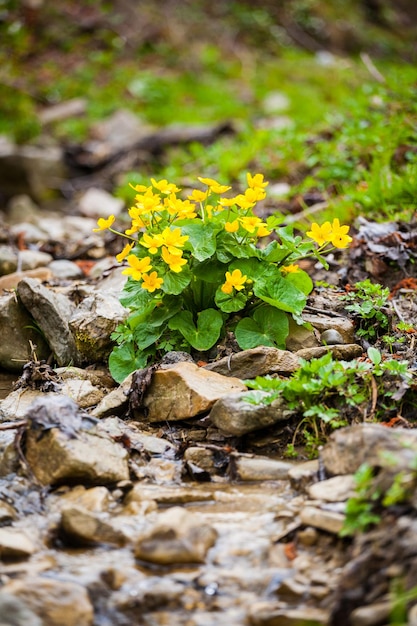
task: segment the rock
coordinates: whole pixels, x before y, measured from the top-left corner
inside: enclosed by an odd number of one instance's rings
[[[399,428],[390,429],[378,424],[359,424],[349,427],[334,431],[321,452],[321,458],[327,473],[331,476],[342,474],[353,474],[357,471],[361,464],[366,463],[372,466],[391,468],[393,473],[397,473],[402,468],[407,467],[417,452],[417,434],[416,430]]]
[[[327,343],[331,343],[350,344],[354,343],[354,326],[352,321],[345,317],[339,316],[314,315],[307,313],[303,313],[303,318],[306,322],[311,324],[321,335],[321,339],[323,340],[323,333],[330,331],[335,331],[341,336],[342,340],[338,342],[334,341],[328,341]]]
[[[38,112],[38,118],[42,125],[46,125],[69,118],[86,114],[88,103],[87,99],[85,98],[78,97],[51,105],[44,108]]]
[[[87,545],[97,543],[107,543],[123,546],[126,542],[126,536],[119,530],[113,527],[109,519],[97,512],[93,512],[82,507],[83,506],[69,505],[62,510],[59,528],[62,536],[73,545]]]
[[[190,362],[181,362],[171,366],[167,369],[155,371],[151,384],[145,395],[143,403],[147,410],[146,419],[151,422],[187,419],[208,411],[220,397],[238,391],[242,391],[247,388],[240,380],[205,370]]]
[[[268,114],[275,113],[280,113],[289,109],[290,105],[290,101],[287,95],[281,92],[275,91],[270,91],[265,97],[261,105],[264,112]]]
[[[189,463],[191,463],[201,470],[209,473],[210,474],[214,474],[216,471],[216,460],[215,456],[214,451],[203,447],[191,446],[187,448],[184,454],[184,460]],[[224,467],[220,468],[224,470]]]
[[[410,609],[408,613],[408,626],[417,626],[417,605],[413,605]],[[1,607],[0,610],[1,612]]]
[[[59,259],[49,263],[48,268],[51,272],[55,278],[62,280],[71,280],[78,279],[83,277],[83,273],[79,266],[74,262],[63,259]]]
[[[0,501],[0,526],[3,526],[9,524],[16,519],[17,515],[15,509],[11,505],[6,502]]]
[[[48,289],[35,279],[28,278],[18,282],[17,293],[23,304],[37,322],[57,360],[58,365],[78,364],[79,358],[75,345],[74,339],[70,331],[68,323],[75,307],[66,296]]]
[[[30,557],[36,550],[35,546],[31,540],[23,530],[8,527],[10,528],[0,528],[0,560],[17,560]]]
[[[29,389],[18,389],[8,394],[6,398],[0,401],[0,421],[13,421],[20,420],[26,417],[27,412],[32,403],[39,398],[44,398],[45,394],[41,391]]]
[[[77,485],[62,495],[57,496],[56,506],[61,509],[70,506],[80,507],[91,512],[104,512],[108,511],[109,505],[113,502],[109,490],[103,486],[92,487],[87,489],[82,485]]]
[[[272,347],[260,346],[252,349],[241,351],[204,366],[205,369],[227,376],[233,376],[242,379],[250,379],[272,373],[293,373],[299,366],[299,359],[292,353],[287,350],[280,350]]]
[[[110,415],[119,414],[127,410],[129,399],[129,393],[132,383],[132,374],[130,374],[122,383],[119,387],[107,393],[104,397],[92,411],[90,414],[98,418],[103,418]]]
[[[350,616],[350,622],[352,626],[378,626],[381,624],[388,624],[392,610],[392,606],[391,602],[388,601],[384,602],[374,603],[368,606],[364,606],[353,610]],[[408,625],[411,626],[410,620],[408,620]]]
[[[40,618],[30,610],[27,607],[21,600],[14,596],[0,590],[0,616],[2,626],[44,626]]]
[[[282,398],[278,398],[271,404],[255,404],[248,401],[248,398],[253,398],[259,400],[270,395],[266,392],[252,391],[230,393],[216,401],[210,412],[210,417],[213,422],[222,432],[233,435],[240,436],[270,426],[279,422],[289,420],[295,411],[289,409]]]
[[[38,269],[24,271],[20,272],[14,272],[0,277],[0,293],[4,290],[11,290],[16,288],[19,282],[23,279],[28,278],[32,278],[37,279],[41,282],[48,282],[52,277],[52,271],[48,268],[36,268]]]
[[[122,306],[117,298],[108,294],[97,293],[84,299],[76,309],[69,320],[69,327],[74,337],[76,348],[84,361],[89,363],[106,362],[115,343],[109,338],[115,329],[128,315],[128,311]]]
[[[208,502],[213,501],[214,497],[213,492],[209,490],[207,485],[203,488],[197,488],[195,484],[192,487],[184,485],[178,486],[163,486],[140,483],[136,483],[133,488],[126,497],[126,505],[133,503],[154,500],[163,506],[202,502]]]
[[[15,271],[17,267],[17,263],[18,259],[17,252],[9,245],[5,245],[1,244],[0,247],[0,276],[6,275]]]
[[[88,596],[87,590],[81,585],[73,582],[62,581],[56,578],[50,578],[39,576],[28,576],[7,583],[3,588],[3,592],[15,597],[37,615],[41,620],[42,626],[92,626],[94,615],[93,607]]]
[[[93,385],[91,381],[87,379],[74,378],[72,379],[66,379],[62,386],[61,392],[76,402],[80,408],[89,408],[97,405],[104,397],[106,393],[104,389]]]
[[[344,525],[345,516],[344,514],[333,511],[311,506],[305,506],[300,513],[300,520],[305,525],[320,529],[333,534],[338,534]]]
[[[294,489],[300,490],[306,490],[310,484],[318,480],[319,467],[319,463],[317,459],[295,464],[289,471],[289,479]]]
[[[30,243],[35,244],[35,246],[45,242],[48,240],[48,234],[41,228],[39,224],[26,221],[21,221],[15,224],[10,227],[10,234],[16,239],[21,239],[26,243]],[[21,264],[23,267],[21,252],[29,253],[29,262],[31,257],[30,250],[23,250],[16,253],[16,262]],[[49,259],[51,262],[52,258],[49,254]],[[36,253],[36,250],[32,251]],[[41,264],[45,266],[45,263]]]
[[[104,433],[97,433],[93,429],[86,431],[83,426],[83,415],[75,410],[76,405],[68,397],[55,395],[49,398],[49,403],[39,401],[30,407],[27,414],[28,424],[26,435],[26,458],[36,478],[43,484],[56,484],[67,482],[84,481],[88,484],[106,485],[129,479],[128,455],[125,449]]]
[[[7,220],[10,225],[19,224],[23,224],[25,223],[34,224],[38,223],[41,212],[39,207],[29,195],[24,194],[14,195],[7,204]],[[42,240],[42,233],[38,233],[41,235],[37,240],[38,242]]]
[[[362,347],[357,344],[352,344],[342,345],[337,345],[321,346],[302,349],[297,350],[296,355],[301,358],[308,360],[322,357],[330,351],[335,359],[342,360],[349,360],[360,357],[363,353]]]
[[[336,476],[316,483],[310,486],[307,491],[310,498],[320,500],[331,502],[337,502],[344,501],[353,496],[355,487],[355,483],[353,475],[346,475]]]
[[[313,349],[321,344],[320,343],[316,332],[311,328],[306,328],[306,326],[297,324],[290,316],[289,319],[289,333],[286,340],[286,349],[294,353],[298,352],[301,349]]]
[[[121,212],[124,206],[123,200],[113,196],[103,189],[91,187],[82,195],[78,202],[78,207],[81,214],[91,218],[107,218],[111,215],[118,216]]]
[[[278,603],[264,603],[255,603],[251,608],[249,616],[249,622],[250,626],[299,626],[303,625],[314,626],[327,626],[329,617],[327,610],[312,607],[298,608],[287,608]]]
[[[204,562],[207,552],[215,543],[218,533],[210,526],[204,523],[202,518],[180,507],[174,507],[160,514],[154,527],[147,533],[138,539],[134,551],[136,558],[148,562],[165,565],[172,565],[182,563],[200,563]]]
[[[19,305],[14,292],[6,295],[0,296],[0,328],[8,330],[4,332],[0,344],[0,367],[8,371],[17,372],[21,372],[24,365],[30,358],[31,354],[31,342],[36,348],[38,359],[47,358],[49,351],[49,347],[43,339],[41,334],[34,329],[33,320],[27,311]]]
[[[36,250],[29,250],[23,250],[18,253],[19,262],[23,271],[36,269],[40,267],[44,267],[48,265],[53,259],[52,255]]]
[[[234,461],[237,475],[240,480],[247,481],[276,480],[288,479],[288,474],[292,466],[290,463],[278,460],[268,458],[268,457],[245,455],[234,455]]]

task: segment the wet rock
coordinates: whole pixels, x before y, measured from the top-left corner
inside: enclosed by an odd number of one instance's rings
[[[113,600],[115,607],[130,619],[131,624],[136,623],[138,614],[145,612],[159,610],[164,607],[170,610],[172,616],[172,611],[182,607],[184,595],[187,589],[187,585],[170,579],[166,579],[156,576],[152,576],[133,584],[130,584],[128,590],[123,589],[115,595]],[[172,624],[172,618],[168,616],[169,624]]]
[[[214,544],[217,538],[217,533],[214,528],[204,523],[201,517],[179,507],[174,507],[160,514],[157,521],[152,530],[138,539],[135,548],[135,557],[143,561],[165,565],[184,563],[200,563],[204,562],[207,552]]]
[[[180,483],[182,470],[182,462],[167,459],[153,458],[148,461],[143,462],[143,464],[138,464],[134,469],[136,476],[139,480],[149,479],[159,484],[169,483],[167,484]]]
[[[109,491],[105,486],[92,487],[87,489],[82,485],[77,485],[64,494],[56,496],[56,505],[61,509],[70,505],[74,505],[77,507],[81,507],[85,510],[93,512],[104,512],[108,511],[110,503],[114,502]]]
[[[360,357],[363,353],[362,347],[357,344],[348,344],[346,345],[337,345],[321,346],[296,350],[296,355],[301,358],[308,360],[315,358],[320,358],[330,351],[335,359],[342,360],[349,360]]]
[[[122,306],[117,298],[108,294],[95,293],[95,294],[84,299],[76,309],[69,320],[69,327],[74,337],[76,348],[84,361],[89,363],[102,362],[107,361],[109,354],[115,343],[110,338],[117,325],[123,321],[128,315],[128,311]]]
[[[210,411],[210,417],[213,422],[222,432],[233,435],[240,436],[270,426],[279,422],[289,420],[295,411],[289,409],[282,398],[278,398],[271,404],[256,404],[252,403],[247,399],[251,398],[261,400],[263,396],[268,397],[267,392],[251,391],[230,393],[217,400]]]
[[[18,284],[22,279],[29,278],[33,278],[38,280],[41,282],[48,282],[52,277],[52,271],[48,268],[39,268],[32,270],[28,270],[24,272],[14,272],[0,277],[0,293],[4,290],[11,290],[16,288]]]
[[[14,292],[6,295],[0,296],[0,328],[7,329],[7,332],[3,332],[0,344],[0,367],[8,371],[17,372],[21,372],[24,364],[29,360],[31,352],[31,343],[36,346],[38,358],[47,358],[49,351],[49,347],[43,339],[40,333],[35,331],[33,327],[33,319],[25,309],[19,305]]]
[[[207,485],[203,488],[197,488],[196,485],[190,486],[181,485],[179,486],[160,486],[141,483],[137,483],[129,493],[126,498],[126,505],[136,502],[140,503],[153,500],[157,502],[161,505],[175,505],[202,502],[210,502],[214,500],[214,495],[213,491],[209,490]]]
[[[114,527],[108,517],[103,517],[103,514],[86,509],[81,506],[71,505],[67,505],[62,511],[59,527],[60,535],[67,541],[74,545],[87,545],[97,543],[106,543],[123,546],[126,542],[126,537],[121,531]]]
[[[30,557],[36,550],[35,545],[25,532],[19,529],[12,528],[0,528],[0,559],[5,560],[17,560]]]
[[[331,476],[342,474],[354,474],[363,462],[373,466],[391,468],[394,473],[407,466],[415,456],[417,452],[417,431],[410,429],[390,429],[378,424],[360,424],[334,431],[321,452],[321,456],[326,472]]]
[[[40,618],[30,610],[27,607],[23,602],[16,597],[0,590],[0,617],[2,626],[44,626]]]
[[[299,626],[302,624],[308,624],[308,626],[327,626],[329,617],[327,610],[310,607],[300,608],[286,608],[279,603],[255,603],[251,608],[249,616],[249,624],[252,626]]]
[[[72,582],[62,581],[58,579],[39,576],[29,576],[7,583],[3,588],[3,592],[15,597],[20,601],[41,619],[42,626],[93,626],[93,608],[86,590],[82,585]]]
[[[66,482],[84,481],[88,484],[104,485],[118,482],[129,478],[128,455],[124,448],[107,435],[90,430],[85,430],[83,424],[83,415],[77,412],[78,407],[70,399],[63,396],[54,395],[48,399],[48,403],[40,401],[32,405],[27,414],[29,425],[26,435],[26,458],[36,478],[43,484],[56,484]]]
[[[292,467],[291,463],[260,456],[242,455],[234,456],[234,461],[237,475],[240,480],[247,481],[276,480],[282,480],[288,478],[289,471]]]
[[[15,510],[9,503],[5,502],[0,501],[0,527],[11,523],[18,516]]]
[[[74,310],[74,306],[68,298],[45,287],[35,279],[28,278],[18,282],[17,293],[23,304],[37,322],[57,360],[58,365],[78,364],[79,358],[75,345],[74,339],[69,328],[68,322]]]
[[[295,489],[302,491],[307,489],[307,487],[318,480],[319,467],[319,463],[317,459],[296,464],[289,470],[289,478],[292,485]]]
[[[336,476],[316,483],[310,486],[307,491],[310,498],[320,500],[331,502],[337,502],[344,501],[353,496],[355,485],[353,475],[342,475],[340,476]]]
[[[151,384],[144,398],[143,404],[147,410],[146,419],[151,422],[187,419],[208,411],[219,398],[233,392],[246,390],[246,386],[238,379],[230,377],[226,377],[216,373],[205,370],[192,363],[186,362],[181,362],[163,370],[159,370],[154,373]]]
[[[345,515],[341,513],[312,506],[305,506],[300,513],[300,520],[305,525],[320,529],[333,534],[338,534],[342,528],[345,520]]]
[[[203,447],[191,446],[185,451],[184,456],[185,461],[192,464],[201,470],[213,475],[216,471],[216,463],[214,451]]]
[[[62,280],[71,280],[78,279],[83,277],[83,272],[77,264],[67,260],[63,259],[58,259],[60,260],[55,260],[49,263],[48,268],[51,272],[55,278]]]
[[[287,350],[280,350],[272,347],[260,346],[259,347],[235,353],[205,366],[204,369],[218,373],[227,376],[233,376],[242,379],[250,379],[271,373],[291,373],[299,367],[299,359],[292,353]]]
[[[78,207],[81,214],[91,218],[107,218],[111,215],[118,216],[121,212],[124,206],[123,200],[113,196],[103,189],[91,187],[81,196],[78,202]]]

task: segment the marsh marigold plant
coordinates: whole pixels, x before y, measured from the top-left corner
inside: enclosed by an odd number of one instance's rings
[[[284,348],[291,315],[299,324],[303,323],[302,312],[313,286],[310,276],[297,265],[299,259],[313,256],[326,266],[323,254],[334,248],[345,248],[350,242],[349,227],[340,224],[338,219],[322,224],[313,223],[305,238],[295,234],[290,226],[280,227],[281,216],[275,214],[264,221],[254,213],[255,206],[266,197],[267,183],[262,174],[247,174],[247,189],[242,193],[232,196],[230,187],[210,178],[198,178],[199,186],[185,194],[174,184],[167,181],[151,179],[150,184],[132,186],[136,194],[133,205],[128,209],[130,224],[123,232],[114,228],[115,216],[99,219],[95,231],[109,230],[127,239],[127,243],[115,259],[124,266],[123,273],[128,276],[121,301],[131,312],[126,321],[118,327],[112,337],[117,344],[110,356],[110,367],[113,377],[120,382],[130,373],[170,350],[206,352],[215,346],[228,333],[233,333],[240,348],[247,349],[262,345]]]

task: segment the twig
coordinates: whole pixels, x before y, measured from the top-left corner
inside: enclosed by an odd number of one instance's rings
[[[390,301],[395,312],[395,313],[400,321],[402,322],[406,321],[405,320],[394,299],[393,299]]]
[[[0,424],[0,430],[6,430],[17,429],[21,427],[26,425],[26,420],[18,420],[20,421],[12,422],[7,422]]]
[[[366,53],[360,53],[360,57],[365,66],[368,70],[372,77],[378,82],[383,84],[386,83],[386,79],[379,71],[374,64],[370,56]]]

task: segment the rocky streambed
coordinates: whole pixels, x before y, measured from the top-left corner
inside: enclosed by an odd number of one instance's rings
[[[280,400],[269,406],[250,404],[245,380],[267,374],[289,376],[299,367],[300,357],[309,359],[331,350],[336,358],[355,359],[364,351],[355,341],[354,326],[332,294],[311,299],[305,314],[313,329],[293,328],[285,350],[264,347],[228,354],[209,363],[197,363],[184,353],[169,353],[159,364],[133,374],[118,386],[106,368],[111,333],[126,313],[118,299],[124,280],[112,254],[112,243],[91,232],[96,221],[90,216],[43,213],[32,207],[31,222],[10,221],[0,251],[1,395],[0,420],[0,621],[11,626],[158,625],[210,626],[216,624],[264,626],[307,624],[388,624],[399,606],[409,624],[417,623],[412,590],[417,581],[414,460],[417,453],[415,429],[392,428],[364,422],[334,432],[316,460],[289,461],[283,454],[297,417]],[[399,474],[409,478],[407,495],[398,505],[381,510],[380,522],[352,538],[339,536],[346,517],[346,502],[355,492],[354,474],[366,461],[385,491]],[[21,250],[7,243],[10,233],[24,245]],[[323,346],[322,336],[327,330],[337,341]]]

